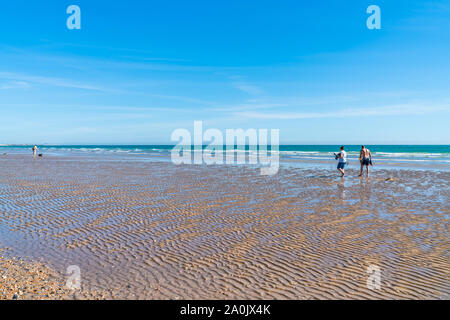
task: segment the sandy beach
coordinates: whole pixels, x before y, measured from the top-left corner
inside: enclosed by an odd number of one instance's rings
[[[106,296],[111,297],[111,293],[98,291],[96,292],[89,292],[85,290],[72,290],[66,287],[66,279],[59,273],[42,263],[26,261],[14,258],[6,258],[0,255],[0,300],[97,300],[106,299]]]
[[[169,162],[153,162],[139,159],[125,160],[113,157],[51,156],[35,159],[25,155],[0,155],[0,244],[1,248],[0,273],[6,277],[1,279],[0,298],[10,300],[19,288],[24,296],[31,299],[73,298],[73,293],[64,288],[64,278],[67,266],[78,265],[81,271],[82,297],[97,299],[403,299],[448,299],[450,292],[449,189],[450,171],[418,170],[375,169],[370,178],[357,178],[357,167],[350,168],[345,178],[341,180],[335,170],[291,167],[282,165],[277,175],[261,176],[257,168],[242,166],[175,165]],[[382,272],[380,289],[368,289],[368,266],[378,266]],[[32,276],[40,268],[53,279],[52,290],[39,293],[41,280]],[[28,290],[10,285],[19,279],[28,282]],[[11,260],[18,256],[25,261]]]

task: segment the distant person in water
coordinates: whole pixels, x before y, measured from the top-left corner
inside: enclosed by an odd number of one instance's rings
[[[344,146],[341,146],[340,149],[340,153],[336,154],[335,153],[335,157],[338,161],[337,169],[341,174],[341,175],[343,178],[345,174],[345,170],[344,169],[347,163],[347,154],[345,150],[344,151]]]
[[[372,165],[372,156],[370,150],[368,149],[363,145],[360,152],[360,157],[359,157],[361,164],[360,175],[358,176],[362,176],[363,174],[363,169],[365,165],[366,167],[367,176],[369,176],[369,166]]]
[[[36,157],[37,153],[37,148],[38,150],[37,146],[34,146],[32,149],[33,153],[33,157]]]

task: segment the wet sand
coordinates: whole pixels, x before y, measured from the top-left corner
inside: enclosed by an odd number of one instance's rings
[[[260,176],[260,169],[247,166],[176,166],[169,162],[152,162],[141,160],[120,161],[113,157],[47,157],[36,159],[20,155],[0,156],[0,245],[4,248],[3,255],[9,258],[19,256],[30,261],[41,261],[63,275],[68,265],[80,266],[83,290],[109,292],[105,298],[146,299],[448,299],[450,292],[449,189],[450,171],[375,169],[370,179],[358,178],[356,168],[348,170],[348,176],[341,180],[335,170],[302,169],[283,166],[275,176]],[[367,287],[367,269],[372,264],[381,269],[381,288],[373,290]]]

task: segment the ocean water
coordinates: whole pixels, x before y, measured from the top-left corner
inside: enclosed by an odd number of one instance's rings
[[[388,163],[393,163],[410,165],[415,164],[444,165],[444,167],[450,166],[450,145],[366,145],[371,151],[375,162],[379,164]],[[39,146],[39,153],[57,156],[60,155],[120,155],[128,157],[133,157],[153,159],[170,159],[170,155],[174,145],[43,145]],[[298,160],[323,163],[325,161],[329,161],[331,165],[335,163],[333,153],[339,152],[339,145],[279,145],[279,151],[280,161],[286,161],[290,162]],[[31,145],[2,145],[0,148],[0,155],[5,153],[22,154],[31,154]],[[348,154],[349,163],[357,164],[361,145],[348,145],[344,147]],[[252,154],[256,152],[249,151],[247,146],[246,150],[238,151],[248,154]],[[194,152],[198,152],[200,148],[193,148]],[[217,150],[216,152],[227,152],[224,150]]]

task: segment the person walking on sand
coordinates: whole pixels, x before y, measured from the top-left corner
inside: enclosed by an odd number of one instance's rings
[[[363,174],[363,169],[365,165],[366,167],[367,176],[369,176],[369,165],[372,165],[372,155],[369,149],[368,149],[363,145],[360,152],[360,157],[359,157],[361,164],[360,175],[358,176],[362,176]]]
[[[32,148],[33,153],[33,157],[36,157],[37,153],[37,149],[38,149],[36,145]]]
[[[335,155],[336,159],[338,159],[338,163],[337,168],[340,173],[341,173],[341,177],[344,177],[345,175],[345,171],[344,169],[347,163],[347,154],[345,150],[344,151],[344,146],[341,146],[340,149],[340,153],[336,154]]]

